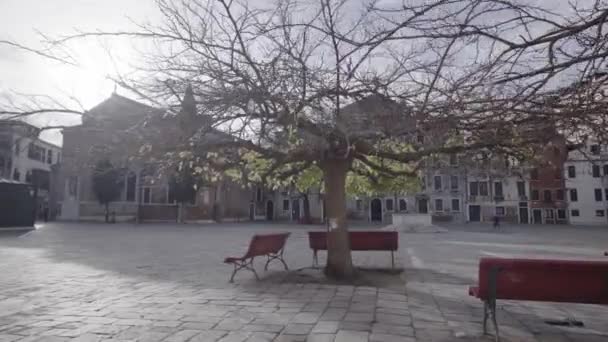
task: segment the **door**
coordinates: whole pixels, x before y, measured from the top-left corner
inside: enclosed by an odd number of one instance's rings
[[[529,217],[528,208],[519,208],[519,222],[522,224],[528,224],[529,222]]]
[[[469,221],[472,222],[480,222],[481,214],[481,209],[479,205],[469,205]]]
[[[254,221],[255,217],[255,207],[254,203],[250,203],[249,208],[249,219],[252,221]]]
[[[542,211],[539,209],[533,209],[533,223],[536,224],[542,224]]]
[[[299,199],[295,199],[297,200],[292,200],[292,220],[296,221],[300,219],[300,206]]]
[[[418,213],[427,214],[428,212],[428,204],[427,199],[419,199],[418,202]]]
[[[370,217],[371,221],[382,221],[382,202],[381,200],[376,198],[371,201],[370,210]]]
[[[267,200],[266,211],[266,219],[269,220],[273,220],[274,216],[274,208],[273,201],[269,200],[268,202]]]

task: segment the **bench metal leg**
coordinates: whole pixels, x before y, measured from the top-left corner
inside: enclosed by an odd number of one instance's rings
[[[484,301],[484,308],[483,327],[483,334],[486,335],[487,333],[487,321],[489,313],[489,305],[487,301]]]
[[[233,272],[230,278],[229,282],[232,283],[234,282],[234,277],[238,271],[242,269],[246,269],[251,271],[255,274],[256,280],[260,280],[260,279],[255,270],[253,266],[253,262],[254,258],[250,258],[250,259],[243,261],[237,261],[233,262],[234,268]]]
[[[283,258],[283,252],[281,251],[280,253],[274,254],[269,254],[267,255],[268,259],[265,265],[265,266],[264,270],[267,271],[269,263],[273,260],[277,260],[281,261],[281,262],[285,268],[285,270],[289,270],[287,265]]]
[[[319,266],[318,261],[317,249],[316,251],[315,249],[313,252],[313,263],[312,267],[314,268]]]
[[[489,272],[488,296],[489,298],[485,301],[484,316],[484,333],[486,333],[486,323],[487,317],[486,312],[491,316],[495,331],[495,341],[499,342],[499,330],[497,322],[496,308],[497,288],[497,279],[500,269],[496,267],[492,267]]]

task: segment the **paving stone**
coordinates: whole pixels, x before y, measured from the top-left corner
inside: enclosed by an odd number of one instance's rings
[[[376,333],[372,333],[369,337],[369,341],[372,342],[416,342],[416,339],[412,337],[406,337],[399,335],[395,335]]]
[[[228,332],[216,330],[210,330],[208,331],[203,331],[196,335],[191,338],[188,342],[214,342],[218,340],[222,337],[228,334]]]
[[[313,324],[317,322],[319,320],[320,314],[316,313],[306,312],[302,312],[297,314],[293,317],[291,321],[292,323]]]
[[[335,337],[334,342],[368,342],[368,340],[369,334],[366,332],[346,330],[339,330]]]
[[[218,342],[242,342],[247,340],[251,334],[251,332],[246,332],[241,331],[237,332],[230,332],[224,336],[219,339]]]
[[[336,334],[311,334],[307,336],[306,342],[334,342],[335,338],[336,338]]]
[[[372,327],[372,323],[362,322],[351,322],[341,321],[339,325],[339,329],[343,330],[362,331],[367,331],[367,332],[371,331]]]
[[[374,319],[374,314],[370,313],[348,312],[344,318],[345,321],[356,322],[372,322]]]
[[[24,336],[18,335],[0,334],[0,342],[11,342],[16,341]]]
[[[241,330],[243,331],[256,332],[264,332],[279,333],[284,327],[283,325],[265,324],[248,324],[243,326]]]
[[[312,332],[314,334],[335,334],[337,331],[339,327],[340,323],[339,321],[320,321],[313,327]]]
[[[292,335],[282,334],[278,336],[277,336],[273,342],[302,342],[307,341],[307,336],[305,335]],[[312,335],[308,335],[308,337],[310,336]]]
[[[198,330],[196,330],[184,329],[177,332],[166,337],[163,341],[164,342],[183,342],[187,341],[194,336],[199,334],[202,332]]]
[[[275,341],[277,334],[273,333],[263,332],[254,332],[248,337],[246,341],[249,342],[266,342]]]
[[[305,335],[309,333],[312,330],[313,326],[312,324],[305,324],[291,323],[293,324],[288,324],[283,331],[284,334],[297,335]]]

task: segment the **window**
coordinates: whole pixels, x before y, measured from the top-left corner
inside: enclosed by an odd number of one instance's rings
[[[480,196],[488,196],[488,183],[486,182],[479,182],[479,192]]]
[[[571,210],[571,216],[574,217],[579,217],[580,215],[580,213],[578,209],[575,209]]]
[[[421,180],[421,189],[422,191],[426,190],[426,177],[422,177]]]
[[[458,181],[458,176],[453,175],[451,176],[450,177],[450,186],[452,190],[458,190],[459,186]]]
[[[503,196],[503,187],[501,182],[495,182],[494,185],[494,196],[497,197],[502,198]]]
[[[602,199],[602,189],[594,189],[594,196],[596,201],[600,201],[601,203]]]
[[[532,180],[538,180],[539,176],[538,173],[538,169],[534,168],[536,169],[532,169],[530,173],[530,176]]]
[[[262,189],[258,187],[256,190],[256,200],[257,202],[261,202],[262,200]]]
[[[53,151],[49,149],[48,151],[47,149],[47,164],[52,164],[53,156]]]
[[[387,199],[385,200],[386,210],[389,211],[393,211],[394,209],[394,203],[393,199]]]
[[[458,162],[458,159],[456,154],[450,154],[449,158],[449,162],[450,166],[457,166]]]
[[[151,202],[151,198],[150,194],[151,192],[151,188],[147,187],[143,188],[143,203],[149,203]]]
[[[595,212],[597,217],[604,217],[605,215],[605,214],[604,210],[596,210],[596,212]]]
[[[525,186],[525,182],[521,181],[518,181],[517,184],[517,189],[519,197],[526,196]]]
[[[557,218],[560,219],[566,219],[566,211],[563,209],[558,209],[557,212]]]
[[[136,188],[137,177],[136,173],[131,171],[127,176],[126,183],[126,201],[129,202],[134,202],[135,200]]]
[[[282,203],[282,210],[285,211],[289,211],[290,206],[290,202],[289,199],[284,199]],[[356,204],[357,211],[361,211],[362,207],[362,201],[357,199]]]
[[[15,148],[14,150],[15,156],[19,156],[21,151],[20,142],[19,140],[15,140],[14,144]]]
[[[41,147],[33,143],[30,143],[28,147],[28,157],[29,159],[36,160],[44,162],[45,160],[45,150]]]
[[[578,199],[577,190],[575,189],[571,189],[570,192],[570,201],[574,202],[578,201]]]
[[[472,196],[477,196],[479,193],[479,183],[477,182],[470,182],[470,189],[469,194]]]
[[[592,168],[592,174],[594,178],[599,178],[600,176],[600,169],[599,165],[593,165]]]
[[[442,188],[442,177],[440,176],[434,176],[434,189],[437,190],[441,190]]]
[[[407,211],[407,203],[405,199],[400,199],[399,202],[399,211]]]
[[[535,201],[538,201],[539,199],[539,194],[538,190],[532,190],[531,193],[531,199]]]
[[[26,172],[25,181],[27,183],[32,183],[33,179],[32,171],[31,170]]]
[[[460,212],[460,203],[459,199],[452,199],[451,203],[451,207],[452,211],[456,212]]]
[[[438,212],[442,212],[443,210],[443,203],[442,199],[436,199],[435,202],[435,211]]]
[[[608,176],[608,164],[604,164],[606,165],[603,165],[603,172],[605,176]]]
[[[16,168],[15,167],[13,174],[13,180],[20,181],[20,173],[18,169]]]
[[[417,135],[417,139],[416,137],[418,143],[421,144],[425,143],[424,142],[424,135]]]
[[[576,176],[576,169],[574,165],[570,165],[569,167],[568,165],[568,177],[571,178],[575,178]]]
[[[605,191],[605,198],[608,202],[608,188],[606,188]]]
[[[595,155],[599,155],[600,153],[600,145],[595,144],[590,146],[590,150],[591,154]]]
[[[545,202],[550,202],[552,201],[552,197],[551,192],[550,190],[544,190],[543,194],[543,198]]]
[[[558,189],[557,191],[556,189],[556,199],[559,200],[564,200],[564,191],[562,189]]]
[[[499,206],[501,207],[496,207],[495,210],[496,216],[505,216],[505,207]]]

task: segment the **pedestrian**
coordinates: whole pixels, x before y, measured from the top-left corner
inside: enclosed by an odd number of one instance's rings
[[[493,224],[494,229],[500,228],[499,227],[500,222],[499,217],[499,216],[495,215],[494,217]]]

